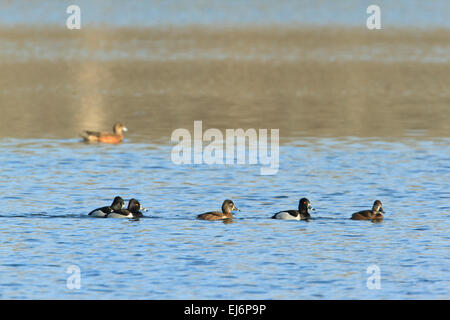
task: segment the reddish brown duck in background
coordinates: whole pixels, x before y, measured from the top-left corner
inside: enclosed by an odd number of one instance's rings
[[[84,142],[93,143],[97,142],[98,143],[103,143],[116,144],[122,142],[123,138],[123,132],[127,132],[127,128],[120,122],[116,122],[113,127],[113,133],[107,132],[83,131],[80,136],[83,138]]]

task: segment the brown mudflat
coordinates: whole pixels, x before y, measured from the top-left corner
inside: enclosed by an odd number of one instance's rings
[[[448,63],[450,30],[394,30],[375,32],[349,28],[299,28],[185,29],[83,29],[76,33],[55,29],[0,28],[0,96],[2,115],[0,119],[0,137],[45,138],[76,138],[81,131],[88,128],[109,128],[118,118],[133,129],[129,136],[132,141],[165,143],[173,130],[179,128],[191,129],[194,120],[203,120],[204,128],[239,128],[279,128],[281,141],[308,136],[398,137],[410,134],[428,137],[445,137],[450,135],[448,104],[450,96],[450,67]]]

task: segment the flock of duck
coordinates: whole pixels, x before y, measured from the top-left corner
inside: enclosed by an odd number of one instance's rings
[[[146,211],[137,200],[133,198],[129,200],[127,209],[124,208],[125,202],[120,196],[116,196],[111,205],[98,208],[91,211],[88,215],[93,217],[108,218],[132,218],[136,219],[144,216],[142,211]],[[103,143],[116,144],[122,142],[123,138],[123,133],[128,130],[122,123],[118,122],[113,125],[113,133],[105,132],[85,131],[80,135],[86,143]],[[311,218],[310,211],[314,210],[311,205],[310,201],[306,198],[302,198],[299,202],[297,210],[286,210],[275,213],[272,217],[273,219],[290,220],[307,220]],[[226,199],[222,205],[222,211],[213,211],[200,214],[196,217],[201,220],[226,220],[233,219],[232,211],[239,211],[232,200]],[[352,220],[361,220],[382,221],[384,212],[381,201],[377,200],[373,204],[372,209],[360,211],[353,213],[351,217]]]
[[[88,215],[93,217],[108,218],[132,218],[137,219],[145,216],[140,212],[145,210],[137,200],[133,198],[129,200],[127,209],[124,209],[124,201],[120,196],[116,196],[111,205],[98,208],[91,211]],[[299,200],[298,210],[286,210],[275,213],[272,217],[273,219],[290,220],[307,220],[311,218],[310,211],[313,209],[310,202],[306,197]],[[235,205],[232,200],[226,199],[222,205],[222,211],[211,211],[197,215],[197,219],[214,221],[217,220],[228,220],[234,218],[232,211],[240,211]],[[376,200],[373,205],[371,210],[364,210],[353,213],[351,217],[352,220],[363,220],[382,221],[384,211],[380,200]]]

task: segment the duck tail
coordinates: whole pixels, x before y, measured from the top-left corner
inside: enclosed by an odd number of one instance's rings
[[[95,142],[99,139],[98,138],[93,132],[88,131],[84,131],[79,134],[79,135],[83,140],[85,142]]]

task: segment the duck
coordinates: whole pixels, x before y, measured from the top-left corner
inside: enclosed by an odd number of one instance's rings
[[[120,196],[116,196],[113,201],[111,205],[95,209],[91,211],[88,215],[94,217],[105,217],[109,214],[116,210],[121,210],[124,206],[124,201]]]
[[[306,198],[303,198],[299,200],[298,210],[289,210],[281,211],[277,213],[272,216],[272,219],[291,220],[306,220],[310,218],[311,216],[309,212],[310,210],[314,210],[311,205],[310,201]]]
[[[197,216],[197,219],[204,220],[216,220],[233,219],[233,215],[232,215],[231,211],[240,211],[235,205],[232,200],[227,199],[223,201],[222,208],[222,212],[215,211],[209,212],[204,213]]]
[[[383,218],[383,213],[385,213],[382,207],[382,204],[380,200],[375,200],[375,201],[371,210],[365,210],[354,213],[352,215],[351,219],[354,220],[382,220]]]
[[[144,216],[141,211],[141,210],[145,210],[144,209],[141,205],[138,200],[137,200],[133,198],[129,200],[128,207],[127,209],[121,209],[115,210],[111,212],[106,215],[106,218],[139,218]]]
[[[90,131],[86,130],[81,133],[81,137],[83,138],[84,142],[90,143],[94,143],[96,142],[100,143],[117,144],[123,141],[123,133],[129,130],[120,122],[116,122],[113,127],[113,133],[107,132],[102,132]]]

